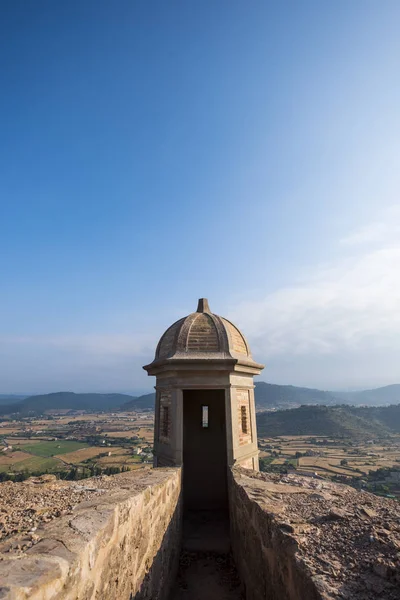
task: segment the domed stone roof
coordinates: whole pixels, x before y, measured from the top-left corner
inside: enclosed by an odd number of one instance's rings
[[[162,336],[158,344],[154,362],[158,362],[167,359],[198,358],[234,358],[252,361],[250,350],[246,339],[237,327],[226,319],[212,313],[209,307],[207,299],[199,299],[197,311],[179,320],[169,327]]]

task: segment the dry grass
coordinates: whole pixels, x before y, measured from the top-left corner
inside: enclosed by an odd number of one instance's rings
[[[300,458],[299,459],[299,464],[301,467],[308,466],[319,466],[323,467],[326,466],[326,459],[323,459],[319,457],[302,457]]]
[[[72,423],[82,421],[94,421],[99,420],[99,417],[95,415],[81,415],[77,416],[67,416],[60,418],[62,419],[57,419],[57,425],[65,425],[69,423]]]
[[[338,475],[343,475],[349,477],[361,477],[362,475],[361,473],[345,471],[339,469],[333,468],[335,467],[325,469],[321,467],[305,467],[300,470],[312,473],[316,472],[321,475],[327,476]]]
[[[6,440],[9,445],[13,446],[13,448],[17,448],[20,446],[29,445],[37,443],[41,441],[40,439],[34,439],[34,440],[27,438],[20,438],[22,439],[16,438],[9,438]]]
[[[117,453],[115,447],[113,450],[109,449],[112,453],[111,456],[105,456],[100,458],[97,462],[100,465],[111,466],[115,466],[124,465],[132,459],[132,453],[127,449],[120,448]]]
[[[261,458],[269,457],[270,455],[270,454],[267,450],[266,452],[264,451],[260,451],[259,456]]]
[[[75,451],[60,455],[56,455],[55,458],[59,459],[66,463],[70,463],[75,464],[94,457],[101,453],[107,451],[103,448],[99,447],[87,447],[89,448],[84,448]]]
[[[145,427],[147,428],[140,428],[138,432],[137,433],[138,436],[146,439],[146,441],[153,441],[154,435],[154,429],[149,427]]]
[[[295,457],[296,452],[305,453],[310,450],[316,452],[319,456],[303,456],[299,458],[298,468],[312,472],[318,472],[323,475],[330,476],[335,474],[359,477],[379,468],[396,466],[400,465],[400,448],[398,439],[393,439],[386,445],[379,445],[360,443],[356,448],[359,454],[352,454],[353,448],[346,445],[336,445],[323,445],[312,443],[310,439],[314,438],[330,442],[335,441],[323,436],[282,436],[278,438],[264,438],[259,441],[270,445],[273,449],[260,452],[260,457],[270,457],[273,450],[280,450],[281,454],[272,463],[276,465],[282,464],[286,459]],[[348,460],[346,465],[340,464],[343,459]]]
[[[0,465],[12,465],[21,461],[31,458],[31,455],[25,452],[19,451],[12,452],[6,451],[8,452],[2,452],[0,455]]]
[[[302,469],[317,471],[321,470],[343,475],[358,475],[349,469],[343,468],[340,467],[340,461],[336,459],[325,458],[317,457],[301,457],[299,460],[299,468]]]

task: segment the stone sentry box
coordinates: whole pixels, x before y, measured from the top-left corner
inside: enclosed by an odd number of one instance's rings
[[[226,467],[237,465],[258,471],[258,456],[253,377],[261,372],[264,366],[253,361],[247,341],[237,327],[227,320],[212,313],[206,299],[199,299],[197,311],[179,320],[168,328],[159,341],[154,361],[143,368],[150,374],[156,377],[155,439],[154,446],[155,466],[184,466],[184,494],[189,485],[200,490],[202,486],[217,486],[221,478],[225,480]]]

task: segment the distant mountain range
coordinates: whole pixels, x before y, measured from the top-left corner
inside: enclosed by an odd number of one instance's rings
[[[359,407],[342,405],[338,406],[302,406],[291,410],[265,411],[257,414],[257,429],[259,437],[270,437],[288,435],[301,435],[334,437],[368,438],[384,437],[391,434],[400,432],[400,404],[386,407]]]
[[[122,405],[120,406],[121,410],[125,411],[145,409],[150,408],[154,408],[155,400],[155,393],[150,393],[138,397],[134,397],[130,400]]]
[[[16,395],[14,394],[10,395],[4,394],[0,394],[0,406],[3,405],[9,405],[17,403],[27,397],[27,395]]]
[[[333,392],[287,385],[277,385],[258,381],[255,385],[255,397],[257,409],[262,410],[286,408],[294,408],[304,405],[319,405],[334,406],[340,404],[378,406],[383,406],[391,404],[400,404],[400,384],[392,385],[376,389],[356,392]],[[0,414],[4,415],[17,413],[22,415],[43,413],[47,410],[57,410],[61,409],[99,411],[116,410],[120,409],[124,411],[150,409],[154,407],[155,393],[150,393],[136,397],[128,394],[109,394],[58,392],[49,394],[34,395],[29,397],[0,395]]]
[[[315,389],[305,388],[288,385],[280,385],[261,382],[255,382],[255,397],[256,407],[260,409],[264,409],[284,407],[295,407],[304,404],[323,404],[332,405],[343,402],[343,399],[338,400],[332,393]]]
[[[0,414],[10,414],[17,413],[22,415],[33,414],[39,414],[51,410],[62,410],[66,409],[73,410],[103,411],[114,410],[118,410],[120,406],[128,402],[132,402],[136,398],[125,394],[74,393],[75,392],[58,392],[48,394],[36,395],[28,397],[17,403],[10,403],[7,405],[0,405]]]
[[[373,389],[355,392],[334,392],[334,395],[339,399],[347,403],[357,405],[363,404],[371,406],[379,406],[391,404],[396,404],[400,403],[400,384],[395,384]]]
[[[303,405],[318,404],[331,406],[339,404],[381,406],[400,403],[400,384],[391,385],[371,390],[352,392],[341,392],[323,391],[316,389],[305,388],[287,385],[279,385],[262,382],[255,383],[255,399],[257,408],[264,409],[272,408],[295,407]]]

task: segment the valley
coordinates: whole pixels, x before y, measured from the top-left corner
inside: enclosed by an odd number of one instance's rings
[[[400,405],[384,407],[364,407],[307,405],[292,409],[257,411],[257,418],[261,470],[274,473],[294,472],[344,483],[382,495],[400,497]],[[61,479],[81,479],[97,475],[110,474],[152,466],[154,411],[148,408],[112,411],[108,412],[57,408],[37,416],[9,415],[0,420],[0,481],[8,480],[21,481],[33,475],[52,474]],[[144,395],[142,404],[148,404],[150,398]]]
[[[136,469],[152,464],[153,426],[154,416],[153,412],[63,414],[64,410],[60,413],[46,414],[40,417],[27,417],[16,420],[3,420],[0,424],[0,480],[10,479],[21,480],[31,475],[56,474],[63,479],[78,479],[103,474],[112,474],[126,470]]]
[[[315,476],[334,481],[349,484],[356,488],[370,491],[378,495],[400,497],[400,435],[394,435],[384,439],[358,440],[350,437],[346,438],[299,435],[289,436],[259,438],[260,460],[260,467],[261,471],[282,473],[291,472],[311,476]]]

